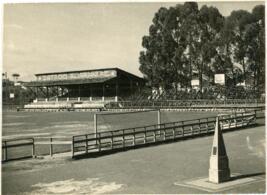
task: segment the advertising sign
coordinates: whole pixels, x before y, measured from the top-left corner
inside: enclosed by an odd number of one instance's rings
[[[198,79],[195,79],[191,80],[191,86],[199,86],[199,80]]]
[[[15,98],[14,93],[10,93],[10,98],[14,98],[14,96]]]
[[[217,84],[224,85],[225,83],[225,74],[215,74],[215,83]]]

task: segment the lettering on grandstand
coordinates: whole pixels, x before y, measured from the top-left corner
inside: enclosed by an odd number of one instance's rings
[[[224,85],[225,83],[225,74],[215,74],[215,83],[217,84]]]
[[[87,71],[75,72],[55,73],[39,75],[36,75],[37,79],[37,81],[43,81],[60,80],[64,80],[81,79],[85,79],[100,78],[98,77],[104,78],[111,77],[115,77],[117,74],[116,70],[103,70],[99,71]]]

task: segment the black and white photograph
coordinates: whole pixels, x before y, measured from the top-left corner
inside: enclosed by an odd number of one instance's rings
[[[114,194],[266,194],[266,154],[265,109],[266,90],[265,81],[265,1],[112,1],[86,2],[37,2],[2,2],[2,67],[2,107],[1,194],[5,195]]]

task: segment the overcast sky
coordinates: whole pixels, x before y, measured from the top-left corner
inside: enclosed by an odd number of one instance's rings
[[[139,70],[139,53],[142,49],[141,45],[142,37],[148,34],[148,30],[155,12],[162,6],[169,7],[176,3],[110,3],[56,4],[55,3],[45,4],[37,3],[39,4],[4,4],[4,21],[3,62],[3,71],[8,73],[9,78],[13,72],[21,75],[20,80],[26,81],[35,79],[33,74],[48,72],[79,70],[102,68],[118,67],[135,74],[142,76]],[[257,2],[233,2],[199,3],[199,7],[205,4],[214,6],[218,8],[222,15],[226,16],[230,14],[232,10],[241,9],[251,11],[255,5],[264,4],[264,2]]]

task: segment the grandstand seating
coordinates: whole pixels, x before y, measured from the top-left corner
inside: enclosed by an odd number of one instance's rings
[[[30,104],[25,105],[24,108],[27,109],[56,109],[83,108],[104,108],[106,104],[112,101],[115,101],[115,97],[106,97],[105,96],[104,101],[102,97],[96,97],[92,98],[86,97],[79,97],[77,98],[56,98],[56,100],[52,99],[54,100],[48,99],[50,100],[43,99],[39,99]]]

